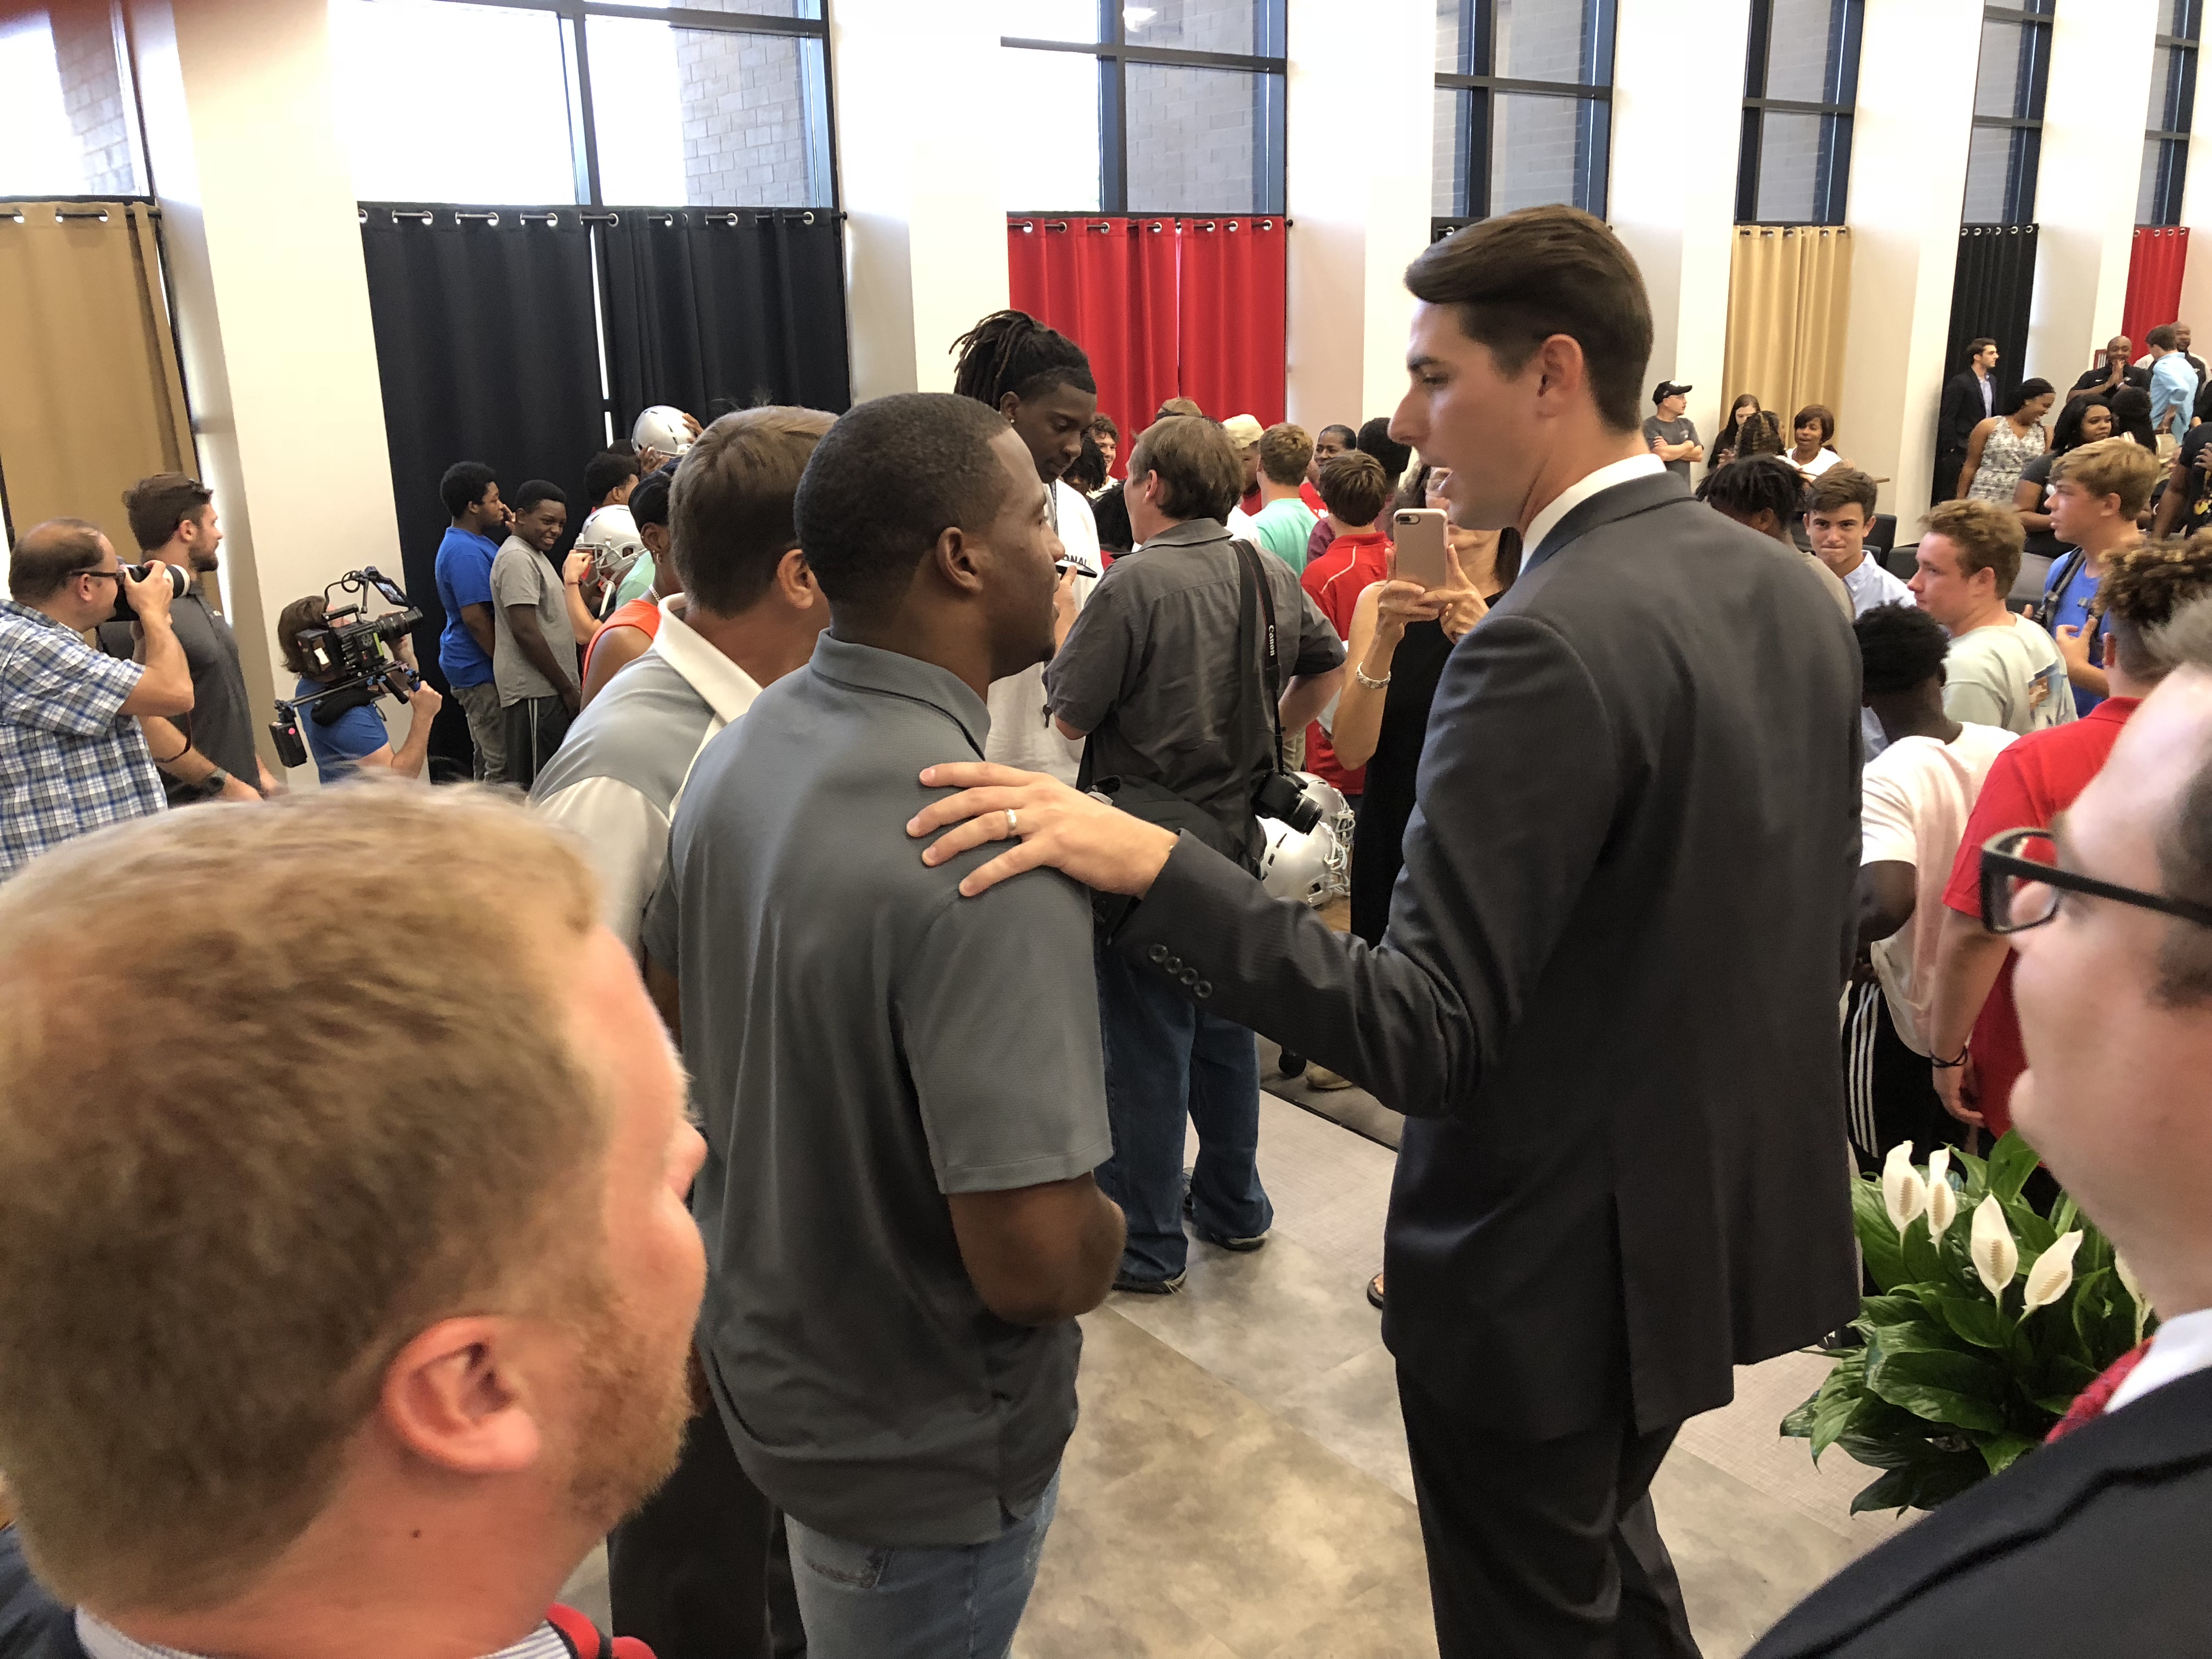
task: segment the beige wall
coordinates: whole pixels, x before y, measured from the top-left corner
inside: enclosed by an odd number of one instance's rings
[[[162,207],[185,368],[201,460],[226,532],[221,584],[262,727],[274,689],[293,684],[278,661],[271,629],[283,605],[368,562],[397,574],[401,564],[354,187],[336,122],[325,0],[132,0],[128,16],[155,191]],[[404,736],[406,711],[390,703],[394,744]]]

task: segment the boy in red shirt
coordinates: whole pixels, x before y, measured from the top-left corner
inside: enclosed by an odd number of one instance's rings
[[[2009,829],[2051,826],[2100,771],[2124,722],[2172,665],[2159,654],[2150,636],[2181,606],[2212,593],[2212,538],[2150,544],[2111,554],[2096,602],[2110,623],[2106,670],[2112,695],[2075,722],[2029,733],[2005,749],[1993,763],[1965,830],[1944,900],[1946,911],[1937,947],[1928,1040],[1936,1091],[1953,1115],[2001,1136],[2010,1125],[2009,1094],[2026,1062],[2012,994],[2013,951],[2002,936],[1988,933],[1981,925],[1978,890],[1982,848],[1987,841]]]
[[[1387,579],[1391,544],[1376,526],[1389,501],[1389,487],[1382,465],[1373,457],[1354,449],[1325,461],[1320,471],[1319,489],[1337,533],[1321,556],[1306,566],[1299,580],[1341,638],[1348,637],[1358,599],[1369,586]],[[1306,769],[1334,786],[1356,805],[1364,790],[1364,768],[1346,769],[1338,763],[1327,733],[1317,720],[1307,728]]]

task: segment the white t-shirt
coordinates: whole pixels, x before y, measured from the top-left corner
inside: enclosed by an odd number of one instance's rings
[[[1232,507],[1224,522],[1231,536],[1258,544],[1259,538],[1256,524],[1253,517],[1243,510],[1241,506]]]
[[[1045,713],[1044,665],[1040,665],[992,684],[986,701],[992,724],[984,750],[987,760],[1032,771],[1046,772],[1073,787],[1079,774],[1083,744],[1061,737]],[[1055,482],[1054,492],[1059,535],[1066,556],[1079,558],[1091,569],[1100,569],[1100,550],[1092,509],[1082,494],[1063,482]],[[1079,607],[1087,599],[1096,579],[1078,575],[1073,586]]]
[[[1948,745],[1929,737],[1908,737],[1890,744],[1866,764],[1863,776],[1863,864],[1896,860],[1915,867],[1916,905],[1911,919],[1895,935],[1874,944],[1870,953],[1900,1039],[1917,1052],[1927,1053],[1923,1037],[1932,999],[1931,973],[1944,909],[1942,897],[1969,816],[1995,757],[2015,739],[2013,733],[1994,726],[1962,722],[1960,735]]]
[[[1794,453],[1785,456],[1807,477],[1816,477],[1841,462],[1841,457],[1832,448],[1822,447],[1810,461],[1801,463],[1796,461]]]
[[[1946,659],[1945,710],[1955,720],[2001,726],[2018,736],[2073,720],[2077,716],[2064,659],[2049,635],[2033,621],[2012,615],[2008,623],[1974,629],[1953,637]]]

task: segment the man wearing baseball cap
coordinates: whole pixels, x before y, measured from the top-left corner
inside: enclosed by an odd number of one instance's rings
[[[1692,386],[1664,380],[1653,391],[1654,413],[1642,422],[1642,435],[1650,450],[1685,482],[1690,481],[1692,463],[1704,459],[1705,452],[1693,423],[1686,416],[1686,398]]]
[[[1223,429],[1237,454],[1243,468],[1243,493],[1238,506],[1232,508],[1226,523],[1232,536],[1256,541],[1257,532],[1252,516],[1261,504],[1258,493],[1261,465],[1259,446],[1264,429],[1258,419],[1250,414],[1238,414],[1221,422]]]

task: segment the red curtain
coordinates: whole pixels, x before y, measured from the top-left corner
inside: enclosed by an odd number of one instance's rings
[[[2142,354],[2146,333],[2150,328],[2177,321],[2190,233],[2185,227],[2138,227],[2135,233],[2121,330]]]
[[[1091,356],[1102,408],[1122,428],[1123,453],[1165,398],[1188,396],[1217,419],[1249,412],[1267,426],[1284,419],[1286,357],[1285,230],[1280,218],[1185,220],[1029,217],[1009,220],[1010,303],[1073,337]]]

